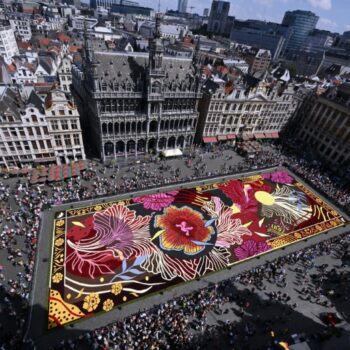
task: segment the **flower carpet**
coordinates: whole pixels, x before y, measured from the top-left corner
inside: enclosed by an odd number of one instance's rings
[[[56,212],[53,227],[53,237],[49,292],[48,328],[54,328],[100,312],[107,312],[125,303],[180,283],[192,280],[211,272],[220,270],[245,260],[345,224],[345,220],[340,214],[286,171],[276,171],[263,174],[185,189],[180,189],[85,207]]]

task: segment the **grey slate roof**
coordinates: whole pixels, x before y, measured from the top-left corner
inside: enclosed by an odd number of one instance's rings
[[[137,52],[132,53],[116,52],[101,51],[94,53],[94,58],[97,63],[96,73],[100,81],[103,81],[108,84],[117,82],[119,83],[129,81],[136,84],[145,79],[146,73],[148,66],[149,54]],[[164,56],[163,59],[163,69],[165,73],[165,85],[172,85],[170,84],[180,85],[184,82],[192,81],[194,78],[191,59],[170,57]]]

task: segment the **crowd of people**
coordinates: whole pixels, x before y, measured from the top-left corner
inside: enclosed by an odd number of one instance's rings
[[[237,164],[231,162],[232,156],[225,154],[222,148],[211,151],[209,159],[204,149],[194,149],[185,156],[185,169],[170,167],[167,160],[162,160],[130,166],[124,169],[114,166],[99,166],[92,162],[82,176],[59,183],[30,186],[27,178],[4,180],[0,182],[0,256],[5,257],[10,268],[0,265],[0,289],[2,318],[14,321],[15,327],[6,327],[6,321],[0,320],[0,344],[5,349],[14,349],[21,343],[29,300],[42,211],[52,205],[111,195],[203,178],[240,172],[263,167],[287,164],[294,171],[312,184],[345,210],[350,212],[350,191],[328,173],[324,171],[318,163],[308,161],[302,154],[295,155],[280,146],[263,150],[258,157],[243,160]],[[113,325],[107,329],[86,333],[93,343],[101,344],[100,339],[111,339],[121,337],[120,344],[129,344],[128,349],[145,348],[149,346],[167,348],[170,343],[174,349],[180,344],[191,344],[192,334],[187,330],[195,315],[199,321],[193,326],[202,329],[207,327],[203,321],[208,311],[221,305],[223,296],[217,292],[223,288],[217,286],[213,289],[197,292],[202,294],[194,295],[192,304],[185,298],[165,305],[146,313],[144,317],[136,316],[137,321],[133,322],[129,321]],[[211,158],[223,160],[221,166],[214,170],[207,168]],[[280,269],[278,274],[274,273],[275,282],[282,287],[287,284]],[[253,274],[251,278],[259,285],[259,277],[257,272],[248,272]],[[134,335],[140,332],[146,332],[136,343]],[[124,329],[125,332],[113,331],[114,327],[127,327],[131,329]],[[225,329],[231,334],[235,334],[230,325],[225,325]],[[287,300],[283,294],[274,297],[283,300]],[[168,318],[158,316],[172,314]],[[128,342],[133,339],[133,347]],[[158,325],[152,328],[151,323]],[[247,277],[241,276],[242,281]],[[234,341],[234,335],[230,341]],[[200,307],[199,311],[195,308]]]
[[[315,266],[315,261],[319,256],[333,255],[343,262],[343,267],[350,265],[349,256],[345,256],[347,249],[350,245],[350,234],[348,233],[317,244],[313,246],[274,260],[258,267],[246,271],[222,282],[209,284],[206,288],[194,292],[188,295],[184,295],[148,310],[142,310],[138,313],[108,326],[88,332],[75,341],[64,341],[55,349],[112,349],[125,350],[133,349],[218,349],[222,343],[224,350],[229,345],[231,349],[239,348],[254,349],[273,349],[274,344],[288,336],[288,331],[283,332],[282,338],[278,334],[272,335],[281,323],[287,327],[290,314],[299,310],[296,302],[291,303],[291,297],[285,287],[286,269],[294,269],[297,273],[298,290],[301,298],[320,303],[321,297],[325,299],[322,305],[332,307],[332,301],[326,300],[327,295],[321,287],[320,282],[325,279],[328,271],[325,266],[317,266],[318,273],[310,273]],[[260,312],[254,317],[247,318],[242,322],[229,320],[213,325],[208,323],[208,316],[210,312],[219,315],[227,314],[233,310],[241,319],[249,315],[257,305]],[[319,342],[332,336],[332,329],[325,328],[309,336],[315,341]],[[272,303],[283,306],[285,314],[277,314],[273,317],[264,317]],[[267,335],[267,342],[259,345],[252,346],[252,336],[257,335]],[[255,290],[265,291],[267,299],[256,297]],[[267,282],[276,286],[281,290],[275,291],[267,291]],[[347,300],[348,290],[342,290],[343,298]],[[242,285],[247,293],[241,291],[237,285]],[[314,287],[309,284],[312,278],[315,282]]]

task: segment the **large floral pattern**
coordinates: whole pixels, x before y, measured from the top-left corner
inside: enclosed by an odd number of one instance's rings
[[[155,226],[164,230],[164,233],[160,235],[160,245],[164,251],[169,251],[173,250],[178,251],[182,251],[186,254],[191,255],[195,255],[203,250],[206,244],[214,232],[213,226],[205,226],[205,222],[201,214],[188,207],[178,208],[172,206],[164,210],[164,214],[156,217]]]
[[[296,180],[287,172],[282,170],[270,173],[229,180],[224,182],[198,186],[190,189],[180,189],[111,202],[96,203],[86,208],[69,209],[56,215],[53,240],[52,267],[50,283],[49,329],[100,312],[108,312],[125,303],[184,281],[192,280],[213,271],[217,271],[250,258],[342,224],[344,220],[337,212]],[[66,310],[63,317],[62,309]]]

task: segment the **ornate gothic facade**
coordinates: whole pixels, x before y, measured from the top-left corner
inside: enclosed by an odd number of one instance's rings
[[[160,35],[160,16],[156,17],[156,31],[153,39],[150,39],[149,53],[130,53],[93,50],[90,42],[86,38],[82,67],[73,66],[73,88],[74,94],[79,96],[81,106],[84,108],[84,116],[88,116],[88,126],[90,137],[103,160],[114,158],[118,156],[137,155],[169,149],[189,147],[193,142],[198,117],[197,106],[201,96],[200,87],[200,70],[198,66],[198,50],[196,49],[192,59],[176,58],[164,56],[164,50]]]

